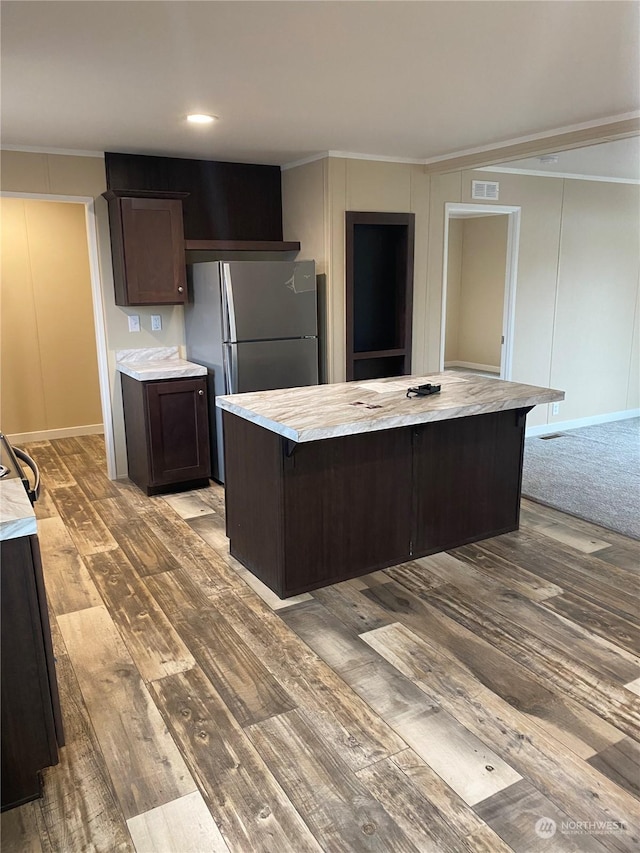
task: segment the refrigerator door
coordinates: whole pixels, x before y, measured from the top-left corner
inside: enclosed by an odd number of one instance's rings
[[[220,263],[222,294],[224,335],[227,342],[254,341],[317,336],[317,299],[314,261],[280,261],[258,262],[237,261]]]
[[[239,393],[258,390],[268,390],[318,384],[318,343],[316,338],[299,339],[246,342],[225,345],[225,371],[227,382],[228,393]]]

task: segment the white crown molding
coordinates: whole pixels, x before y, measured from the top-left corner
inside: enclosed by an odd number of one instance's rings
[[[328,158],[330,156],[330,152],[326,151],[327,152],[321,152],[295,161],[291,161],[281,165],[280,167],[281,171],[284,171],[301,166],[320,160]]]
[[[427,162],[423,159],[407,158],[393,156],[381,155],[365,154],[354,152],[338,151],[330,150],[328,153],[329,157],[345,159],[351,159],[397,163],[415,165],[423,165]]]
[[[0,151],[12,151],[28,153],[35,153],[56,155],[85,157],[98,158],[104,159],[105,154],[104,151],[94,151],[70,149],[63,149],[34,146],[8,145],[4,144],[0,146]]]
[[[571,179],[579,180],[636,185],[640,185],[640,179],[634,179],[599,176],[572,173],[550,172],[532,169],[521,169],[509,167],[490,166],[486,167],[478,167],[472,171],[476,171],[500,173],[524,175],[528,175],[537,177]]]
[[[619,122],[640,119],[640,110],[591,121],[562,127],[539,133],[515,138],[472,148],[456,151],[430,158],[422,159],[421,164],[428,165],[476,154],[488,152],[497,152],[501,149],[530,142],[541,141],[558,136],[586,130],[595,129]]]
[[[281,171],[285,171],[289,169],[304,165],[322,159],[334,158],[339,159],[351,159],[417,165],[424,165],[425,161],[421,159],[396,157],[396,156],[365,154],[354,152],[329,150],[331,151],[322,152],[296,161],[294,161],[281,165]]]

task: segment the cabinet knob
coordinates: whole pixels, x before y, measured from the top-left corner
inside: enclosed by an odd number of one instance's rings
[[[178,292],[181,293],[182,293],[184,289],[183,286],[179,286],[178,288]]]
[[[198,392],[199,396],[203,396],[204,394],[204,392],[201,388]]]

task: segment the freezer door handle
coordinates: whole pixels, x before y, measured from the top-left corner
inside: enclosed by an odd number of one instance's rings
[[[228,341],[237,341],[236,321],[230,267],[229,263],[220,263],[221,279],[221,285],[222,305],[224,332],[224,339]]]

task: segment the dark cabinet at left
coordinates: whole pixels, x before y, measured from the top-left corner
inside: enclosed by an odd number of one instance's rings
[[[37,535],[4,540],[0,544],[1,570],[1,794],[3,810],[40,797],[42,789],[40,770],[58,763],[58,747],[65,745],[43,575]]]
[[[159,380],[142,382],[122,373],[122,385],[129,478],[149,495],[181,488],[204,486],[209,485],[210,469],[209,433],[206,377]]]
[[[143,305],[182,304],[186,301],[186,262],[185,257],[182,200],[187,194],[111,190],[103,194],[108,202],[116,304],[124,306]]]

